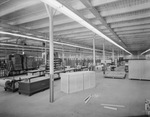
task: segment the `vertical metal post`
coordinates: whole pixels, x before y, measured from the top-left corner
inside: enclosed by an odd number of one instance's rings
[[[112,48],[112,62],[114,62],[114,48]]]
[[[46,70],[47,60],[47,50],[46,41],[45,43],[45,68]]]
[[[82,52],[80,50],[80,65],[82,65]]]
[[[53,8],[49,7],[49,39],[50,37],[49,42],[49,63],[50,61],[49,66],[50,64],[49,68],[50,72],[49,70],[50,74],[50,102],[54,102],[54,54],[53,39]]]
[[[97,65],[96,64],[95,55],[95,38],[93,38],[93,66]]]
[[[120,56],[120,50],[118,50],[118,60]]]
[[[103,59],[105,65],[105,44],[103,42]]]
[[[64,53],[64,45],[62,43],[62,60],[63,66],[65,66]]]
[[[49,100],[51,103],[54,102],[54,54],[53,39],[53,8],[52,8],[45,4],[46,9],[49,17],[49,65],[50,79],[50,85],[49,88],[50,86]]]

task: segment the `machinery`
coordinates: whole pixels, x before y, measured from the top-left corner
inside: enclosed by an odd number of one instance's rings
[[[3,87],[4,87],[5,91],[9,90],[13,92],[17,91],[19,86],[18,83],[18,82],[22,80],[20,79],[6,79],[2,78],[4,79],[0,79],[0,86]]]
[[[0,77],[13,76],[19,74],[26,73],[27,70],[33,70],[38,68],[42,62],[39,62],[41,61],[35,59],[35,57],[25,55],[17,54],[13,54],[9,55],[5,58],[7,59],[1,60],[0,61]]]

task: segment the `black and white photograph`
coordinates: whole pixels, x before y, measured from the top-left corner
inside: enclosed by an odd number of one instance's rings
[[[150,117],[150,0],[0,0],[0,117]]]

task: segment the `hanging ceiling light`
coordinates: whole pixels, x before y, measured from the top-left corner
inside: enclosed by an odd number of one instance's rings
[[[43,38],[39,38],[31,36],[24,35],[15,33],[8,32],[4,31],[0,31],[0,34],[4,34],[14,36],[25,38],[32,39],[33,40],[41,41],[44,42],[42,41],[47,42],[49,43],[49,40]],[[91,48],[85,47],[77,45],[70,44],[66,43],[58,42],[54,41],[54,44],[56,44],[68,46],[72,47],[85,49],[90,50],[94,50]],[[95,49],[97,50],[95,51],[102,52],[102,50]],[[110,52],[106,51],[109,53],[112,53]]]

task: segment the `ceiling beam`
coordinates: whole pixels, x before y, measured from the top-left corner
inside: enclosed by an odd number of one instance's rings
[[[150,32],[150,29],[142,29],[144,30],[139,30],[127,31],[117,32],[118,35],[127,34],[142,33],[149,32]]]
[[[16,38],[12,38],[14,39],[9,39],[1,40],[0,42],[11,42],[9,41],[14,42],[15,41],[16,43]]]
[[[37,36],[46,36],[44,34],[30,30],[22,27],[19,27],[7,24],[7,23],[1,20],[0,21],[0,27],[3,27],[3,29],[9,29],[11,31],[17,31],[23,33],[30,33]]]
[[[0,41],[6,40],[11,38],[9,37],[0,37]]]
[[[54,35],[65,35],[77,33],[82,32],[89,32],[90,30],[84,27],[80,27],[82,28],[69,29],[70,30],[58,31],[54,32]]]
[[[48,23],[49,23],[48,17],[38,20],[34,20],[34,17],[31,21],[24,23],[19,24],[22,26],[31,27],[33,29],[41,28],[45,27],[49,25]],[[54,26],[59,25],[66,23],[70,23],[75,21],[71,19],[64,15],[58,15],[54,17],[56,19],[52,22],[55,22],[53,24]]]
[[[98,6],[106,4],[108,4],[119,1],[120,0],[91,0],[91,4],[94,6]]]
[[[24,24],[29,22],[38,21],[39,20],[48,18],[48,17],[47,13],[43,10],[38,12],[34,12],[31,14],[32,13],[24,15],[15,19],[16,18],[12,18],[14,19],[7,21],[11,24],[19,25]],[[56,18],[56,21],[54,20],[54,24],[60,23],[61,19],[60,21],[61,18],[64,22],[68,21],[71,22],[73,21],[69,19],[71,18],[66,17],[65,19],[64,16],[65,18],[64,14],[60,14],[60,12],[54,15],[54,19]],[[81,11],[84,15],[84,16],[89,18],[90,19],[94,18],[94,16],[93,15],[88,13],[87,11],[83,10],[84,11],[83,13],[81,9],[80,13]]]
[[[59,25],[55,27],[54,28],[54,33],[57,32],[61,32],[66,31],[64,32],[71,30],[69,31],[74,31],[74,30],[78,32],[79,32],[81,31],[77,29],[81,29],[80,28],[82,29],[86,27],[84,27],[80,24],[76,22],[72,22],[74,23],[71,23]],[[40,32],[45,33],[49,32],[49,27],[48,26],[43,28],[38,29],[34,29],[34,31],[36,31]],[[109,32],[111,31],[104,30],[102,29],[104,29],[104,27],[100,25],[95,25],[98,29],[102,31],[103,30],[104,33],[105,32]],[[103,28],[101,29],[99,28]]]
[[[147,11],[137,13],[133,13],[135,12],[128,14],[130,15],[124,14],[118,15],[116,16],[106,17],[106,22],[109,23],[119,22],[126,21],[135,20],[139,19],[148,18],[150,17],[150,12],[149,14],[150,10],[145,10]]]
[[[30,22],[35,21],[42,20],[40,19],[48,18],[48,16],[46,12],[42,10],[43,11],[36,12],[38,11],[28,14],[26,14],[20,17],[14,18],[11,20],[10,18],[9,22],[8,20],[9,24],[18,25]]]
[[[54,27],[54,32],[59,31],[67,30],[75,28],[80,28],[84,27],[80,24],[76,22],[72,22],[74,23],[62,24]],[[36,29],[33,31],[44,32],[49,32],[49,28],[47,24],[47,27]]]
[[[131,37],[133,38],[129,37],[125,37],[123,38],[127,41],[131,40],[132,41],[137,41],[135,42],[139,41],[143,40],[142,41],[146,40],[146,41],[150,39],[149,37]],[[148,42],[147,41],[147,43],[148,43]]]
[[[49,23],[47,19],[46,21],[40,21],[42,22],[36,21],[32,23],[34,23],[33,25],[30,21],[29,25],[27,22],[25,25],[22,26],[27,26],[32,28],[30,29],[35,29],[48,27]],[[63,24],[64,25],[68,25],[66,26],[73,25],[75,23],[77,23],[73,20],[70,21],[70,18],[67,18],[67,20],[64,20],[64,18],[60,18],[57,20],[56,18],[54,21],[54,25],[52,26],[56,27],[59,26]],[[89,20],[91,21],[91,22],[96,25],[100,25],[101,23],[95,19],[94,18]],[[99,27],[105,29],[107,28],[104,28],[104,26]],[[61,19],[63,20],[60,20]]]
[[[127,47],[124,42],[122,42],[122,41],[110,27],[106,22],[102,16],[100,14],[92,5],[88,0],[80,0],[91,12],[96,18],[97,19],[106,27],[107,27],[107,28],[118,40],[119,42],[120,40],[125,47]]]
[[[150,24],[150,18],[146,18],[144,19],[140,20],[142,19],[136,20],[134,20],[122,22],[114,23],[110,24],[111,28],[116,28],[129,26],[133,26],[145,24]]]
[[[24,16],[17,19],[12,20],[11,19],[9,23],[18,25],[21,24],[34,21],[39,20],[46,18],[48,18],[48,16],[46,12],[44,11],[46,10],[41,10],[43,11],[37,12],[33,11],[33,13],[28,15],[24,15]],[[114,2],[119,1],[117,0],[92,0],[91,2],[93,6],[96,6],[94,7],[98,6]],[[76,1],[72,3],[72,5],[74,8],[78,8],[78,10],[84,10],[85,8],[84,6],[77,1]],[[63,15],[59,12],[57,12],[54,17],[54,18],[58,16],[56,15]],[[88,13],[87,16],[89,18],[94,18],[91,14],[91,17]],[[34,0],[37,1],[39,0]],[[22,0],[21,2],[23,3]],[[55,20],[54,23],[55,25]],[[31,0],[27,0],[29,1]],[[14,6],[16,6],[15,4]],[[84,14],[85,16],[85,13]]]
[[[150,32],[147,32],[143,33],[139,33],[129,34],[119,35],[119,37],[128,37],[139,36],[143,36],[141,37],[146,36],[150,37],[148,36],[150,36]]]
[[[72,40],[70,39],[74,40],[78,39],[89,38],[93,39],[94,35],[89,34],[91,35],[86,35],[74,37],[71,37],[68,39]]]
[[[70,29],[84,27],[82,25],[76,22],[71,23],[63,24],[62,24],[54,27],[54,32],[57,31],[65,30]]]
[[[13,1],[15,0],[10,0],[9,2],[0,7],[0,12],[1,10],[0,15],[1,18],[3,16],[11,13],[22,9],[27,7],[39,4],[41,2],[38,0],[27,0],[23,1],[21,0],[17,1],[19,0]]]
[[[114,31],[118,31],[116,32],[123,31],[133,30],[144,29],[150,29],[150,24],[146,24],[146,25],[132,26],[125,27],[119,28],[115,28]]]
[[[127,13],[138,11],[148,9],[150,8],[150,1],[145,2],[142,4],[140,4],[136,5],[136,4],[131,6],[130,4],[129,6],[129,1],[127,1],[127,3],[126,7],[121,8],[117,9],[114,9],[102,11],[101,10],[102,9],[97,8],[98,11],[101,11],[101,15],[101,16],[105,17],[115,15]]]
[[[89,32],[84,32],[71,34],[67,35],[61,35],[68,38],[73,37],[79,37],[91,35],[93,35],[95,34],[91,31],[87,31]]]
[[[80,37],[81,36],[77,37],[72,37],[72,40],[78,40],[87,39],[91,39],[92,41],[93,37],[96,38],[94,39],[98,39],[102,41],[103,41],[103,38],[102,38],[98,36],[96,36],[94,37],[94,35],[87,35]],[[106,41],[104,42],[111,43],[107,41]],[[70,37],[69,40],[71,40]]]

